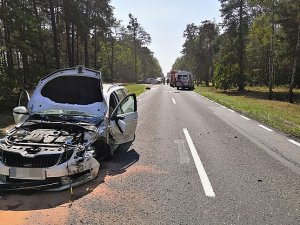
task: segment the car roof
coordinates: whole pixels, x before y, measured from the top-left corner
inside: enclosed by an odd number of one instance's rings
[[[110,94],[111,92],[116,90],[119,89],[125,89],[125,87],[118,84],[110,84],[104,83],[103,86],[103,93],[105,96]]]

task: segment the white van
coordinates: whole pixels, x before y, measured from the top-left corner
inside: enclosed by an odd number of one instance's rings
[[[176,80],[176,86],[179,91],[179,88],[193,90],[194,88],[194,84],[193,77],[192,73],[185,71],[180,71],[177,73]]]

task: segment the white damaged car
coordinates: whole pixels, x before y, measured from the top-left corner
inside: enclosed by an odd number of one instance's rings
[[[100,167],[96,157],[110,158],[117,147],[121,144],[134,141],[138,117],[137,110],[137,103],[135,94],[128,95],[127,91],[123,86],[103,84],[100,72],[79,66],[74,68],[59,70],[54,72],[42,79],[40,81],[30,99],[28,94],[24,89],[19,95],[19,106],[14,109],[13,113],[16,124],[0,142],[0,190],[7,190],[45,189],[52,190],[62,190],[85,183],[96,178]],[[27,107],[21,106],[21,99],[23,95],[29,100]]]

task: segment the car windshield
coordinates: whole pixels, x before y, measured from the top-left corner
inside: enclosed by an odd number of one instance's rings
[[[37,113],[32,116],[31,119],[40,119],[48,121],[59,121],[78,122],[87,122],[95,124],[99,123],[102,119],[94,115],[83,112],[72,110],[65,110],[59,109],[57,110],[44,110]]]

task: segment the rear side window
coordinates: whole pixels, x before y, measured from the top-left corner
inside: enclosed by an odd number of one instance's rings
[[[123,89],[119,89],[115,91],[117,95],[119,102],[123,100],[126,96],[125,91],[124,93]]]
[[[109,105],[109,115],[111,115],[111,114],[116,107],[118,103],[117,99],[116,94],[114,91],[110,96]]]
[[[127,89],[122,89],[126,97],[128,94],[128,93]]]
[[[85,105],[91,104],[97,102],[103,102],[103,96],[101,90],[100,81],[96,78],[80,76],[60,76],[62,77],[57,77],[51,80],[45,84],[41,91],[42,96],[46,97],[55,102],[58,103],[74,104]]]

